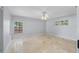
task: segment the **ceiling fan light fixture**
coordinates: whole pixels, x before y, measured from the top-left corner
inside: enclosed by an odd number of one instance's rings
[[[48,18],[48,16],[47,12],[43,12],[42,19],[43,20],[47,20]]]

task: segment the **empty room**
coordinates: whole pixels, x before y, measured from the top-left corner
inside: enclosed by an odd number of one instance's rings
[[[3,37],[1,36],[3,40],[0,40],[0,51],[3,51],[5,53],[73,53],[77,52],[76,43],[77,38],[76,34],[77,36],[76,27],[77,27],[76,24],[76,7],[74,6],[3,6],[5,7],[0,7],[0,15],[4,15],[2,16],[0,18],[2,17],[3,19]],[[1,29],[0,31],[2,32]]]

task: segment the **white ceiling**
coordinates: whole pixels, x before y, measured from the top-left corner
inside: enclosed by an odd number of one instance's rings
[[[22,16],[36,18],[41,19],[42,13],[44,11],[46,11],[49,17],[49,18],[53,18],[62,16],[75,15],[76,13],[76,8],[73,6],[9,6],[8,8],[11,14],[13,15]]]

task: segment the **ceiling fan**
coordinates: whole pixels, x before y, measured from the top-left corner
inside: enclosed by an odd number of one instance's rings
[[[41,16],[42,20],[48,20],[48,15],[46,11],[43,11],[42,14],[42,18]]]

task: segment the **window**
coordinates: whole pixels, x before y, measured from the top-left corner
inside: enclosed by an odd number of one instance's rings
[[[14,31],[16,33],[22,33],[23,31],[23,23],[21,22],[15,22]]]
[[[62,26],[67,25],[65,26],[69,25],[69,21],[67,20],[58,20],[57,22],[56,20],[56,25],[64,25]]]

